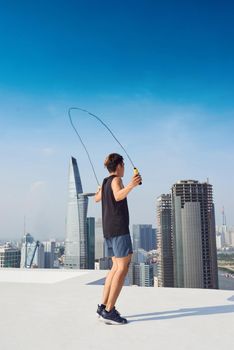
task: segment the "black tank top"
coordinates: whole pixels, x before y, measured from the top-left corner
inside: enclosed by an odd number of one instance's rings
[[[112,190],[111,185],[113,179],[117,175],[111,175],[103,180],[102,189],[102,211],[103,233],[105,238],[109,238],[111,237],[118,236],[130,233],[129,230],[129,213],[128,209],[127,198],[120,201],[116,201]]]

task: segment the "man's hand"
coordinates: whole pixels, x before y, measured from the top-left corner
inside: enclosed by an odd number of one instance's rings
[[[94,199],[95,197],[95,202],[99,202],[101,199],[101,186],[98,186],[97,193],[96,191],[95,196]]]
[[[133,176],[130,183],[128,184],[133,188],[139,185],[142,181],[141,175],[139,174],[137,174]]]

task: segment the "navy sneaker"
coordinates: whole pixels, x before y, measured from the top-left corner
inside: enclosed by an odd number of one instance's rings
[[[120,316],[120,314],[113,306],[113,309],[108,312],[104,308],[101,314],[101,319],[107,324],[117,325],[126,324],[128,320]]]
[[[106,305],[102,304],[98,304],[98,307],[96,313],[99,319],[100,316],[101,318],[102,311],[105,309]],[[115,309],[118,314],[120,315],[120,313],[116,310],[118,309]]]
[[[100,316],[101,318],[102,311],[105,309],[106,305],[102,304],[98,304],[98,307],[96,313],[99,319]]]

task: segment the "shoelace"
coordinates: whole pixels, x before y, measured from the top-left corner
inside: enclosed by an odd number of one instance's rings
[[[115,313],[119,315],[120,317],[120,314],[114,306],[114,309]]]
[[[116,308],[114,309],[116,314],[120,317],[121,317],[120,313],[118,312]]]
[[[115,308],[116,313],[120,316],[120,314]]]
[[[120,316],[120,314],[116,308],[114,307],[115,312]]]

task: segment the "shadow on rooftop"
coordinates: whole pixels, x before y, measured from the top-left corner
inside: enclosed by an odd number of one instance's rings
[[[87,285],[104,285],[105,283],[105,281],[106,277],[99,279],[86,284]]]
[[[197,308],[184,308],[175,310],[171,310],[163,312],[158,312],[139,314],[124,316],[129,319],[134,318],[131,320],[129,320],[129,324],[131,322],[140,322],[158,320],[163,320],[177,318],[192,316],[199,316],[215,314],[234,313],[234,305],[222,305],[218,306],[205,307]]]
[[[234,295],[232,296],[226,300],[230,301],[234,301]]]

